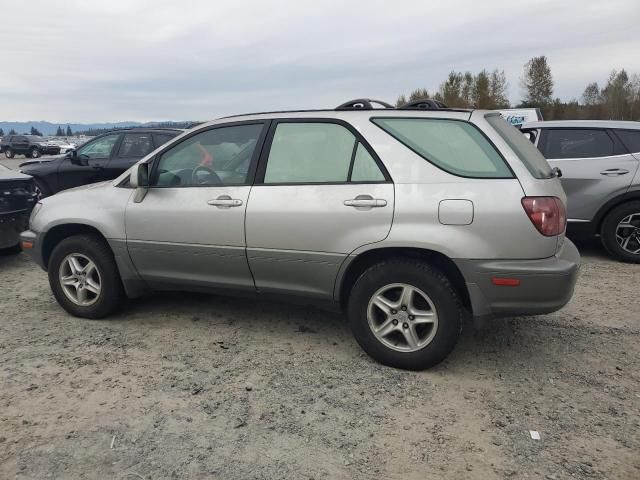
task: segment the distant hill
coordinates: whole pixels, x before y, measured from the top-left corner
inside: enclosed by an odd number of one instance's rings
[[[144,123],[131,121],[116,122],[110,123],[64,123],[60,124],[43,121],[11,122],[0,121],[0,127],[4,132],[6,136],[12,129],[21,134],[30,132],[33,126],[44,135],[54,135],[60,125],[65,131],[68,124],[74,133],[82,131],[90,131],[88,130],[103,131],[107,129],[123,128],[139,126],[174,126],[180,128],[193,123],[189,121],[179,122],[148,122]]]

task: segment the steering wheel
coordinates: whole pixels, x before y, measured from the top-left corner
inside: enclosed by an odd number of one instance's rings
[[[223,182],[214,170],[208,167],[200,165],[193,169],[192,174],[192,184],[202,185],[207,184],[222,184]],[[208,174],[204,177],[199,177],[198,174],[199,171],[203,171]]]

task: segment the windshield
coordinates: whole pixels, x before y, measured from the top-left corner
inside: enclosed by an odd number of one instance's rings
[[[513,151],[517,155],[534,178],[543,179],[551,178],[553,176],[551,167],[540,152],[521,132],[506,121],[498,114],[488,114],[484,117],[487,121],[509,146]]]

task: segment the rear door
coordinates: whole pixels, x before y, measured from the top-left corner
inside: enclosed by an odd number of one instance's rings
[[[139,160],[155,149],[151,133],[147,132],[131,132],[123,134],[122,140],[119,144],[117,150],[108,162],[104,176],[110,179],[118,176]]]
[[[272,125],[260,162],[255,184],[251,189],[246,217],[247,255],[257,288],[262,291],[331,298],[338,269],[348,255],[362,245],[382,241],[388,234],[391,226],[394,206],[394,186],[382,164],[366,141],[348,124],[335,120],[318,119],[276,120]]]
[[[600,207],[606,200],[627,190],[638,168],[638,161],[611,131],[601,128],[546,128],[541,131],[538,147],[553,167],[558,167],[562,172],[561,182],[568,198],[567,215],[569,220],[587,221],[592,219]]]

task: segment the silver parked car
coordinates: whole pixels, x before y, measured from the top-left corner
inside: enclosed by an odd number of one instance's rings
[[[522,129],[544,155],[553,167],[558,167],[562,173],[561,181],[568,197],[568,211],[569,233],[592,236],[599,235],[604,246],[613,257],[623,261],[640,263],[640,173],[638,169],[640,162],[640,122],[610,121],[547,121],[525,123]]]
[[[149,290],[189,290],[209,292],[237,292],[254,296],[294,297],[329,304],[346,312],[356,339],[366,352],[384,364],[411,369],[429,368],[445,358],[457,342],[466,310],[477,317],[495,315],[542,314],[559,310],[572,296],[580,261],[576,248],[565,236],[565,195],[558,180],[538,150],[495,112],[444,109],[424,101],[397,108],[374,108],[373,101],[358,99],[332,110],[266,113],[218,119],[188,131],[160,147],[114,181],[72,189],[42,200],[31,216],[29,230],[22,234],[23,246],[48,273],[52,291],[62,307],[75,316],[93,318],[108,316],[121,305],[124,296],[135,297]]]

